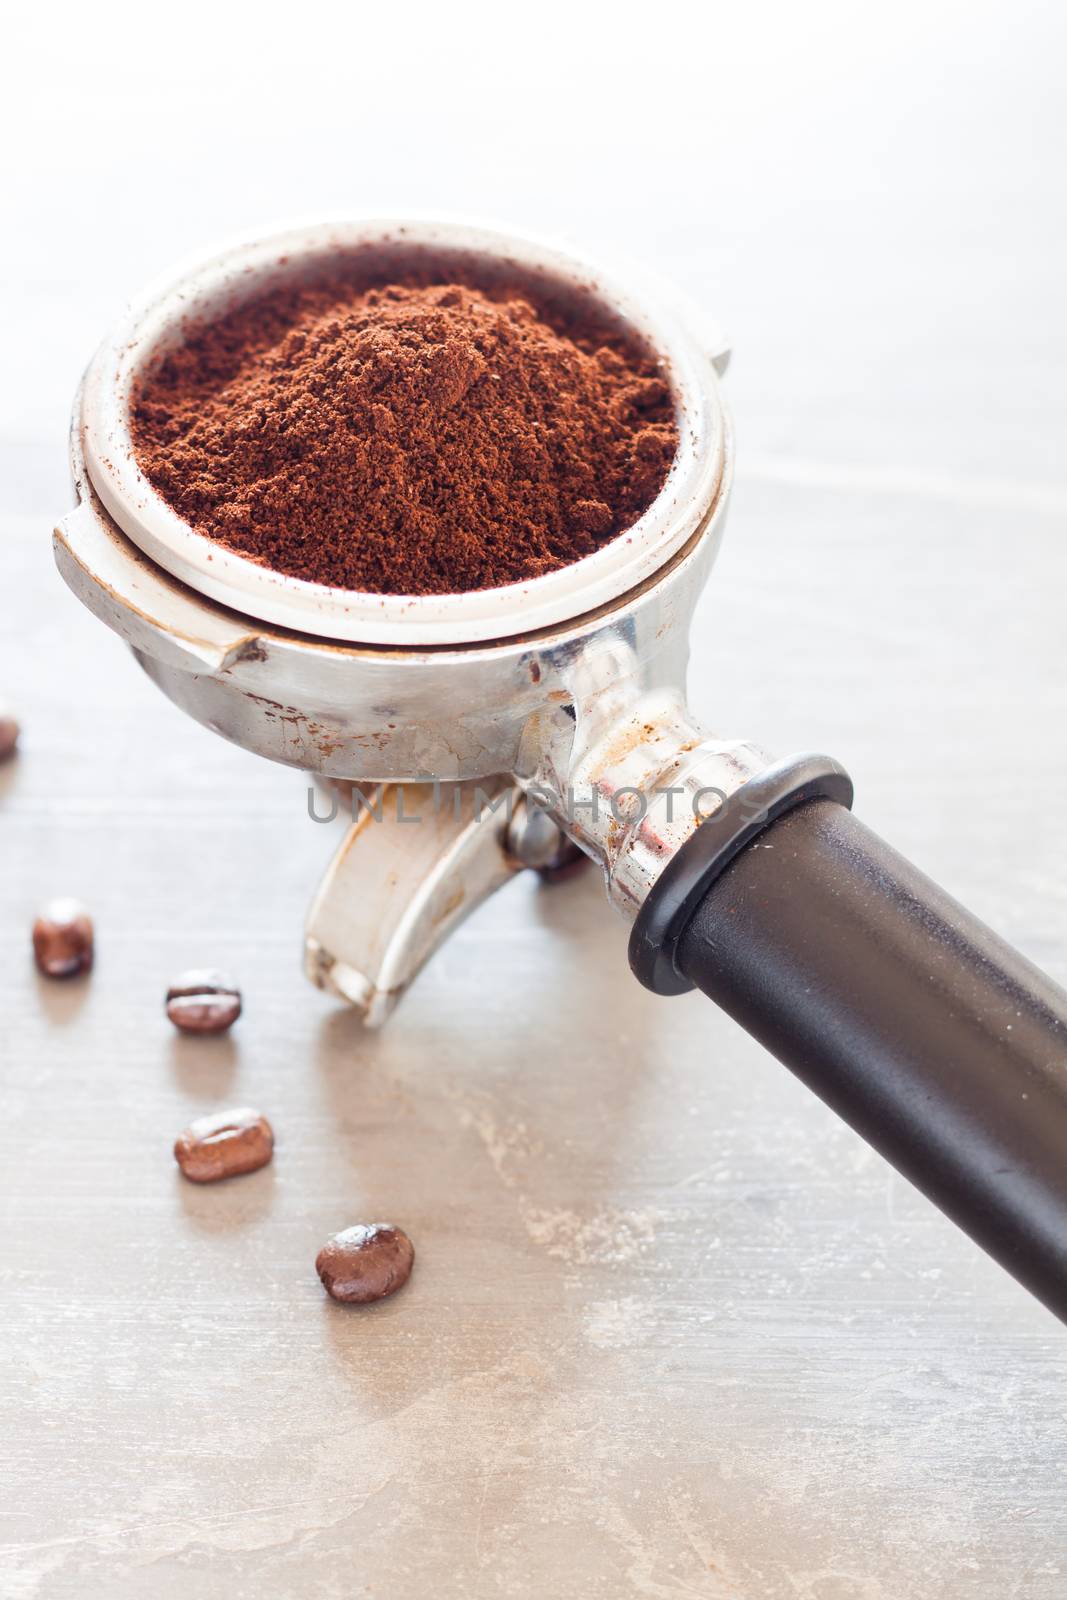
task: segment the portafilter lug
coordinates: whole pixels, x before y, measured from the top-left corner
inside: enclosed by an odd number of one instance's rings
[[[305,972],[314,984],[357,1008],[366,1026],[381,1027],[427,960],[474,909],[523,869],[552,870],[566,853],[566,840],[547,813],[530,808],[513,780],[500,777],[456,783],[431,782],[377,785],[366,791],[345,783],[332,786],[335,797],[347,802],[353,818],[317,892],[305,928]]]

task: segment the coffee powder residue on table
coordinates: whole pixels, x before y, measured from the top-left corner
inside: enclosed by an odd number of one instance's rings
[[[582,303],[537,296],[529,284],[426,281],[365,284],[339,278],[278,286],[223,316],[187,327],[183,341],[149,368],[132,396],[132,427],[139,464],[160,494],[196,530],[275,571],[355,591],[418,595],[470,591],[533,578],[587,556],[634,523],[663,486],[677,443],[671,396],[656,359]]]

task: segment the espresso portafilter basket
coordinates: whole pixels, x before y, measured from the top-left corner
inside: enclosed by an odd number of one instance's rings
[[[227,739],[363,797],[310,912],[305,944],[308,974],[378,1023],[459,918],[522,866],[546,867],[575,845],[603,867],[610,901],[633,922],[629,962],[638,980],[661,996],[699,988],[745,1027],[1063,1320],[1067,1320],[1067,995],[851,815],[852,784],[838,761],[811,753],[776,762],[751,742],[713,737],[687,710],[685,687],[690,617],[721,540],[734,448],[719,381],[726,351],[659,291],[634,294],[591,266],[520,238],[465,226],[387,221],[323,226],[249,243],[193,268],[134,308],[96,354],[75,404],[72,447],[77,506],[56,528],[57,564],[73,592],[128,643],[145,671],[178,706]],[[349,593],[276,574],[192,531],[139,473],[129,433],[129,392],[138,372],[199,316],[218,312],[282,279],[372,259],[381,271],[429,256],[456,271],[535,276],[543,293],[590,296],[658,353],[675,398],[681,444],[664,490],[632,529],[582,561],[528,582],[472,593],[410,598]]]

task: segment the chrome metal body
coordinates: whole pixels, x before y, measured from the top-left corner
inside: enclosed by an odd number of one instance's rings
[[[617,550],[606,575],[593,558],[522,586],[387,607],[373,628],[365,620],[374,597],[345,595],[271,575],[285,593],[264,595],[243,569],[262,572],[239,557],[220,583],[205,584],[185,537],[169,549],[164,522],[145,517],[146,489],[134,466],[101,465],[101,440],[120,412],[132,375],[115,354],[119,336],[103,348],[75,405],[71,454],[78,505],[55,530],[59,569],[76,595],[128,643],[148,675],[188,714],[242,747],[329,778],[361,784],[479,784],[545,814],[603,867],[613,902],[633,917],[665,864],[706,814],[768,762],[754,745],[713,739],[693,722],[683,700],[690,620],[721,540],[732,466],[732,439],[715,372],[724,362],[722,347],[708,354],[678,325],[616,293],[610,297],[648,338],[659,329],[687,443],[662,495],[642,520],[633,553]],[[465,787],[453,820],[439,814],[418,840],[362,818],[353,825],[313,909],[308,939],[308,971],[378,1021],[456,917],[516,869],[499,813],[475,807],[476,792]],[[514,240],[460,230],[455,238],[553,271],[601,293],[603,280],[589,268]],[[144,360],[191,300],[180,282],[142,312],[153,337],[128,335]],[[394,897],[387,916],[378,892],[354,900],[352,860],[380,849],[383,859],[360,870]],[[362,624],[379,637],[359,644],[343,636]],[[266,614],[297,617],[315,633],[281,625]],[[246,598],[239,611],[203,590]],[[538,629],[523,627],[525,617],[555,619]],[[220,293],[208,274],[210,305]],[[452,237],[435,224],[430,239]]]

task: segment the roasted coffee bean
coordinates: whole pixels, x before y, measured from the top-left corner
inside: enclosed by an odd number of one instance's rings
[[[17,746],[20,730],[18,722],[0,704],[0,762],[5,761],[13,755]]]
[[[227,1031],[242,1013],[242,999],[240,991],[228,975],[213,969],[193,969],[180,975],[169,987],[166,998],[166,1012],[169,1019],[180,1031],[195,1034],[217,1034]]]
[[[316,1270],[327,1292],[336,1300],[347,1303],[365,1303],[379,1300],[393,1293],[408,1281],[414,1261],[414,1251],[411,1241],[403,1231],[389,1224],[375,1223],[352,1226],[330,1237],[316,1259]]]
[[[253,1108],[241,1107],[209,1115],[196,1120],[179,1136],[174,1147],[175,1158],[184,1176],[193,1182],[206,1183],[256,1170],[270,1161],[273,1152],[274,1136],[268,1120]]]
[[[47,903],[33,926],[33,948],[37,966],[44,975],[55,978],[67,978],[87,972],[92,967],[94,950],[93,924],[85,908],[76,899],[58,898]]]

